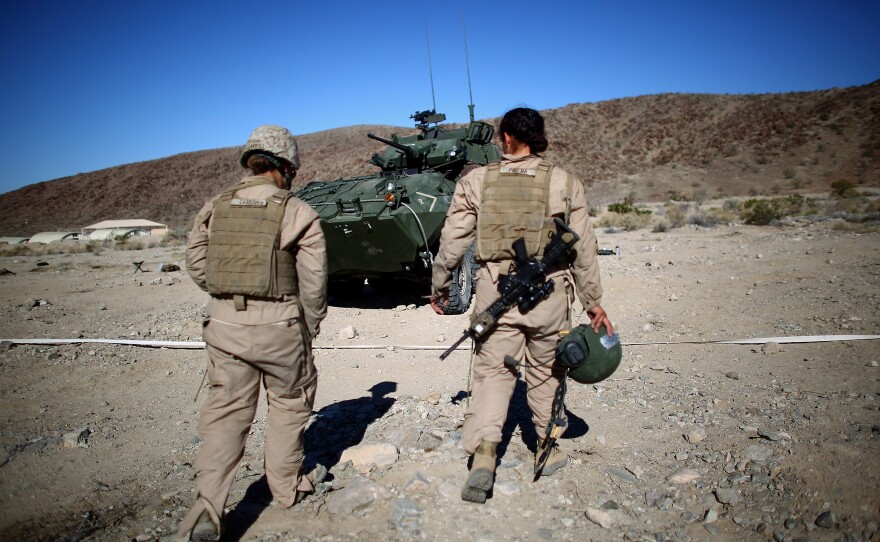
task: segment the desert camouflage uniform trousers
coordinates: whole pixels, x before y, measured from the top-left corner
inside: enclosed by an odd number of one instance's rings
[[[464,421],[463,449],[469,454],[474,454],[481,441],[501,442],[503,428],[519,374],[523,372],[527,390],[527,401],[532,414],[532,420],[539,439],[543,438],[551,416],[553,399],[565,373],[555,364],[555,349],[560,337],[559,332],[569,328],[568,296],[572,294],[568,272],[559,272],[552,275],[556,285],[549,297],[541,301],[530,311],[523,316],[515,306],[500,318],[497,326],[477,349],[473,365],[472,380],[472,397]],[[493,280],[486,266],[482,266],[477,277],[475,313],[484,310],[498,298],[497,281]],[[513,371],[504,365],[504,359],[508,354],[525,366]]]
[[[209,359],[207,396],[199,420],[199,434],[202,440],[195,462],[196,482],[199,499],[180,524],[179,535],[186,536],[204,509],[203,500],[208,502],[221,518],[256,413],[261,380],[267,391],[268,409],[264,462],[268,485],[277,503],[283,507],[294,505],[295,491],[314,491],[312,484],[301,472],[303,456],[303,434],[313,406],[317,382],[317,373],[313,363],[306,330],[299,318],[272,324],[248,325],[230,323],[209,319],[205,321],[204,334]]]

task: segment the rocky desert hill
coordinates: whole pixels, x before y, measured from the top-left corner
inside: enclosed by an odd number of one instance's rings
[[[831,181],[844,180],[860,186],[880,186],[880,80],[864,86],[795,93],[746,95],[664,94],[571,105],[545,111],[551,143],[548,157],[585,180],[592,203],[602,206],[628,197],[637,201],[713,198],[742,195],[826,192]],[[186,228],[205,199],[238,179],[237,146],[182,154],[43,182],[0,195],[0,234],[29,236],[39,231],[77,229],[101,220],[128,217],[144,218],[168,224],[172,228]],[[409,129],[386,126],[354,126],[298,136],[304,166],[297,179],[302,183],[365,174],[375,170],[368,162],[370,155],[383,147],[365,134],[409,133]]]

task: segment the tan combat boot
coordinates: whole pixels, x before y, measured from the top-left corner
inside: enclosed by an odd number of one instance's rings
[[[535,457],[535,466],[536,476],[549,476],[553,474],[558,470],[566,466],[569,460],[568,455],[560,450],[557,443],[553,442],[549,451],[549,455],[542,470],[538,473],[540,459],[546,448],[546,439],[540,442]]]
[[[467,481],[462,490],[461,494],[462,500],[477,503],[485,503],[488,491],[491,490],[494,483],[494,477],[496,465],[496,451],[498,443],[482,440],[474,455],[471,467]]]
[[[219,541],[223,533],[223,521],[216,512],[208,500],[200,496],[198,499],[202,504],[204,509],[199,516],[195,524],[189,532],[182,538],[183,540],[199,542],[215,542]]]

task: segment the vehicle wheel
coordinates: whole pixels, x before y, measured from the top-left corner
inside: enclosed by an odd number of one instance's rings
[[[444,314],[454,315],[463,314],[469,309],[474,293],[474,287],[479,264],[475,261],[474,254],[475,247],[472,243],[461,262],[453,271],[449,294],[449,304]]]

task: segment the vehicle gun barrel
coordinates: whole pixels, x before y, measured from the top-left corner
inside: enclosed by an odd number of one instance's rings
[[[367,133],[367,137],[393,147],[401,151],[406,155],[408,159],[412,158],[413,152],[412,148],[402,144],[380,137],[375,135],[371,133]]]

